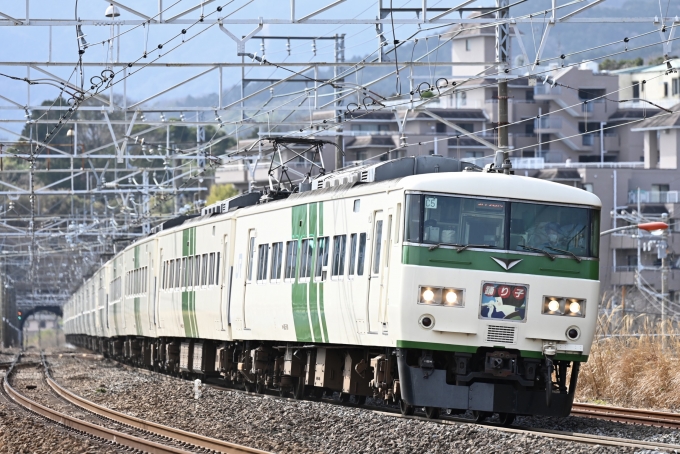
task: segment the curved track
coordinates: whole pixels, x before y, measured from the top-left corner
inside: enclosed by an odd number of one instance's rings
[[[680,445],[670,444],[604,436],[518,426],[504,428],[501,424],[485,423],[483,424],[500,431],[519,434],[531,434],[544,437],[583,444],[617,447],[626,447],[636,449],[668,451],[680,452]],[[423,416],[403,416],[398,409],[390,407],[363,406],[364,410],[395,417],[422,420],[443,424],[476,424],[469,419],[443,415],[441,419],[430,419]],[[613,413],[607,411],[611,407],[585,404],[574,404],[573,416],[587,416],[595,418],[610,419],[622,422],[639,422],[639,420],[634,421],[621,418],[614,419]],[[293,400],[291,398],[265,394],[254,393],[212,384],[207,386],[243,392],[256,397],[286,400]],[[64,389],[50,378],[48,383],[61,390],[64,396],[70,396],[77,405],[82,406],[82,402],[88,401]],[[657,412],[647,412],[643,410],[631,410],[634,412],[659,415],[655,421],[669,421],[672,414]],[[90,402],[89,404],[112,413],[117,413],[125,418],[137,419],[140,424],[153,424],[99,406]],[[321,399],[325,403],[336,405],[348,405],[332,399]],[[582,407],[594,407],[587,415],[578,413]],[[125,368],[151,373],[150,371],[123,364]],[[647,424],[668,427],[672,427],[659,423],[652,424],[652,420]],[[674,427],[680,427],[680,416],[676,415],[679,425]],[[239,452],[263,452],[255,450]],[[618,410],[630,410],[613,407],[611,408]],[[227,443],[219,440],[210,439],[220,443]],[[95,355],[87,357],[94,360]],[[197,441],[191,443],[201,446]],[[102,413],[105,417],[111,417],[106,414]],[[146,425],[144,429],[151,430]],[[199,435],[195,435],[202,438],[208,438]],[[170,429],[185,433],[176,429]]]
[[[619,422],[629,423],[653,426],[676,429],[680,429],[680,413],[674,413],[637,409],[589,404],[574,403],[572,409],[571,415],[575,416],[602,419]]]
[[[61,425],[98,440],[104,440],[125,447],[149,453],[182,453],[195,452],[196,448],[205,451],[233,454],[255,453],[260,454],[268,454],[263,451],[195,434],[139,419],[105,408],[79,397],[60,387],[49,375],[48,369],[43,359],[43,364],[46,375],[46,381],[58,396],[78,407],[91,413],[100,418],[110,419],[116,422],[145,431],[158,437],[163,437],[181,445],[188,446],[191,451],[160,443],[79,419],[45,406],[33,401],[20,393],[11,386],[8,379],[16,365],[16,360],[11,366],[5,375],[3,382],[3,388],[8,397],[25,409]]]

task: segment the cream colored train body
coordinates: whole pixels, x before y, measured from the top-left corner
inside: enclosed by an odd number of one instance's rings
[[[321,390],[342,392],[342,396],[370,396],[396,400],[407,414],[415,406],[428,408],[431,417],[439,407],[488,413],[566,415],[570,411],[579,363],[587,360],[597,320],[599,285],[598,277],[599,199],[586,191],[532,178],[475,171],[418,174],[365,184],[345,184],[294,194],[285,199],[194,218],[137,241],[109,261],[78,289],[64,309],[68,338],[124,360],[174,373],[218,375],[229,382],[261,390],[276,389],[299,396]]]

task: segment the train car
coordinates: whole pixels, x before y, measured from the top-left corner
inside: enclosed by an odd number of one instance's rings
[[[108,346],[135,344],[136,348],[107,349],[114,356],[176,374],[218,375],[230,383],[263,392],[268,389],[298,397],[338,391],[342,399],[360,403],[368,396],[398,403],[406,415],[423,406],[428,417],[437,417],[441,407],[456,412],[472,410],[478,420],[497,412],[506,425],[518,414],[567,416],[571,410],[580,363],[587,360],[595,329],[599,297],[598,256],[600,201],[593,193],[538,179],[487,171],[451,159],[433,156],[395,160],[318,177],[307,189],[273,201],[271,195],[248,194],[223,202],[220,209],[164,229],[126,249],[109,263],[116,263],[149,243],[149,263],[148,281],[159,283],[141,314],[149,331],[109,330]],[[68,338],[82,343],[81,332],[71,331]]]

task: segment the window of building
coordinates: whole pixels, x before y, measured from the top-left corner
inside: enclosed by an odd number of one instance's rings
[[[344,274],[345,264],[345,257],[346,235],[339,235],[334,237],[333,242],[333,255],[332,276],[340,276]]]
[[[298,242],[297,240],[293,240],[286,243],[286,258],[285,277],[286,281],[293,281],[295,278],[295,273],[297,264]]]
[[[316,281],[326,280],[327,276],[328,256],[328,237],[321,237],[317,239],[317,248],[316,267],[314,276]]]
[[[640,83],[638,82],[633,82],[632,88],[633,90],[633,98],[639,98],[640,96]]]
[[[281,279],[281,275],[283,252],[283,242],[277,242],[272,245],[272,257],[270,275],[270,279],[273,281],[278,281]]]
[[[439,133],[445,133],[447,132],[447,128],[446,124],[439,122],[437,122],[436,125],[436,132]]]
[[[529,102],[534,102],[534,91],[533,89],[531,90],[526,90],[525,93],[525,100]]]

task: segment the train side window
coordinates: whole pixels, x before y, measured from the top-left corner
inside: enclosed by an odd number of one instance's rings
[[[249,245],[248,258],[247,281],[252,281],[252,278],[254,266],[254,257],[255,241],[255,237],[252,230],[250,232]]]
[[[163,261],[161,267],[161,276],[160,283],[161,289],[165,289],[166,269],[166,263],[167,262]]]
[[[272,258],[270,275],[270,279],[274,282],[279,282],[281,278],[282,260],[283,244],[282,242],[272,243]]]
[[[182,272],[180,280],[180,287],[186,287],[188,283],[187,262],[187,258],[183,257],[181,262],[182,264]]]
[[[260,244],[258,251],[258,258],[257,281],[258,283],[262,283],[266,280],[267,276],[268,255],[269,245],[267,244]]]
[[[202,257],[202,266],[201,285],[203,286],[207,285],[208,264],[208,254],[203,254]]]
[[[170,260],[169,262],[168,260],[168,277],[167,288],[171,289],[174,285],[173,286],[174,280],[174,260]]]
[[[417,243],[421,243],[421,205],[422,195],[407,195],[406,199],[405,222],[404,221],[405,227],[404,240],[410,242]]]
[[[220,279],[220,261],[221,253],[217,251],[216,264],[215,281],[215,285],[219,285]]]
[[[209,266],[209,275],[208,273],[209,278],[208,285],[214,285],[214,280],[215,272],[214,274],[215,266],[215,253],[210,253],[209,258],[210,263]]]
[[[298,240],[295,240],[287,242],[286,247],[286,259],[285,274],[284,276],[285,282],[293,282],[295,279],[295,275],[297,263],[298,247]]]
[[[373,274],[378,274],[380,269],[381,251],[383,231],[383,221],[379,219],[376,223],[375,234],[374,248],[373,267]]]
[[[193,270],[194,258],[193,256],[189,256],[186,260],[187,260],[187,264],[185,284],[186,287],[192,287],[193,281]]]
[[[357,275],[362,276],[364,273],[365,256],[366,244],[366,233],[361,233],[359,236],[358,260],[357,267]]]
[[[328,255],[329,237],[321,237],[317,239],[317,252],[315,272],[315,281],[321,281],[327,279]]]
[[[194,258],[194,286],[196,287],[200,286],[201,280],[201,256],[199,255],[195,255]]]
[[[312,262],[313,254],[313,239],[304,239],[301,244],[301,248],[300,271],[299,275],[300,279],[300,282],[308,282],[311,275]]]
[[[180,259],[176,259],[175,283],[174,287],[176,288],[180,288],[181,287],[181,283],[182,273],[183,272],[182,267],[182,263]]]
[[[348,275],[351,279],[355,274],[356,265],[357,245],[357,235],[358,234],[354,233],[350,235],[350,249],[349,260]]]
[[[333,245],[333,255],[332,276],[336,277],[341,276],[344,274],[346,235],[340,235],[334,236]]]

